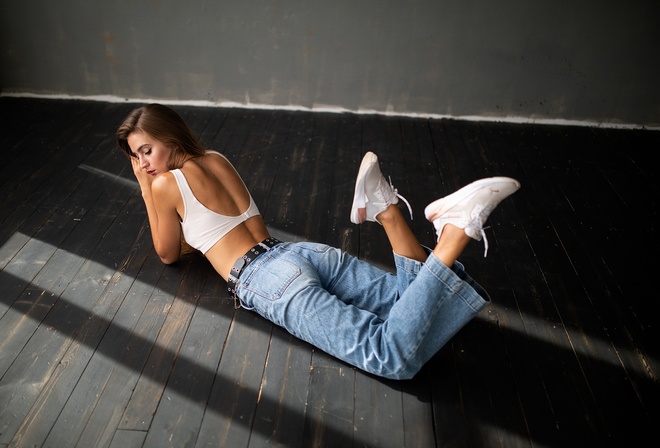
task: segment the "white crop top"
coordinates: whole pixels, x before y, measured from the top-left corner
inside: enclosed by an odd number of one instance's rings
[[[187,243],[191,246],[205,254],[211,247],[237,226],[252,217],[260,214],[258,208],[249,192],[250,204],[245,212],[237,216],[229,216],[220,214],[209,209],[198,200],[193,193],[184,175],[180,169],[173,169],[173,173],[182,196],[184,205],[184,215],[181,224],[184,237]],[[223,155],[214,151],[207,151],[207,154],[212,153],[221,156],[231,164]]]

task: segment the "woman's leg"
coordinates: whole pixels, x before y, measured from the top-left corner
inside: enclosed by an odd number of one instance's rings
[[[490,214],[502,199],[516,191],[521,186],[516,180],[504,177],[494,177],[476,181],[457,191],[428,205],[425,210],[426,218],[433,223],[437,230],[438,240],[434,250],[435,255],[446,265],[451,267],[468,243],[470,238],[478,240],[484,239],[486,255],[489,246],[483,230],[483,225]],[[356,181],[353,204],[351,211],[351,222],[358,224],[368,221],[379,222],[384,228],[393,250],[396,254],[418,261],[425,261],[427,254],[413,233],[397,206],[399,198],[403,199],[412,214],[409,203],[397,191],[390,182],[386,181],[379,168],[377,156],[369,151],[363,158]],[[443,232],[448,224],[448,230]]]
[[[384,211],[379,214],[378,218],[384,229],[394,252],[398,255],[414,260],[424,262],[429,255],[419,242],[408,225],[399,208],[395,205],[391,205]],[[463,230],[453,225],[449,224],[442,233],[433,251],[438,258],[447,266],[451,267],[463,251],[471,239]]]
[[[411,283],[400,297],[395,286],[371,288],[370,296],[374,303],[390,302],[389,313],[381,314],[341,300],[324,286],[337,272],[336,252],[307,244],[298,243],[278,246],[260,257],[246,268],[238,284],[238,293],[244,305],[284,328],[294,335],[338,358],[370,373],[394,379],[411,378],[443,345],[487,304],[489,299],[485,291],[469,278],[458,264],[450,269],[431,254],[424,263],[397,256],[397,270],[404,266],[410,270]],[[371,268],[345,260],[356,273],[352,281],[345,277],[346,288],[362,288],[364,278],[371,275]]]
[[[351,221],[358,224],[368,221],[377,222],[383,226],[392,248],[395,254],[414,260],[423,262],[429,255],[413,233],[397,205],[399,198],[403,199],[392,185],[386,181],[379,168],[377,156],[369,151],[363,158],[356,181],[354,199],[351,214]],[[440,238],[434,250],[439,259],[450,267],[468,243],[469,239],[461,229],[453,229]]]
[[[398,270],[406,269],[410,282],[398,298],[392,296],[392,288],[369,288],[369,298],[375,303],[388,302],[389,313],[377,313],[340,299],[330,290],[336,290],[338,278],[342,280],[344,289],[363,288],[365,277],[370,278],[370,269],[363,269],[358,262],[342,272],[356,271],[352,277],[338,275],[338,264],[346,264],[350,259],[332,259],[328,254],[335,253],[324,248],[300,244],[279,246],[262,256],[246,268],[238,284],[238,293],[245,306],[253,309],[298,337],[347,362],[374,374],[397,379],[411,378],[447,341],[479,312],[489,301],[487,293],[463,271],[462,266],[455,261],[471,238],[481,239],[483,224],[497,204],[520,186],[513,179],[497,178],[473,184],[429,205],[425,216],[434,223],[439,235],[438,243],[425,261],[395,255]],[[360,169],[351,216],[352,222],[377,221],[383,224],[394,247],[419,259],[418,250],[424,251],[394,205],[398,202],[396,190],[390,185],[385,185],[373,155],[368,155]]]
[[[397,254],[418,261],[424,261],[428,255],[415,236],[397,206],[400,197],[410,207],[408,203],[384,177],[380,171],[377,156],[369,151],[364,157],[361,163],[355,185],[354,199],[351,211],[351,221],[357,225],[369,221],[376,222],[383,225],[393,250]]]
[[[390,205],[387,209],[377,215],[378,221],[382,224],[393,250],[397,254],[410,259],[423,262],[429,256],[412,231],[397,205]]]
[[[456,259],[473,235],[478,235],[490,213],[500,201],[519,188],[517,181],[505,178],[494,178],[471,184],[455,193],[433,203],[425,211],[427,218],[431,218],[439,234],[439,241],[424,263],[394,254],[399,277],[411,280],[394,294],[391,276],[382,276],[388,282],[377,281],[368,286],[374,275],[372,269],[325,246],[304,244],[277,246],[247,267],[239,282],[238,291],[242,303],[304,340],[333,355],[362,369],[381,376],[398,379],[411,378],[443,346],[489,302],[488,294],[467,275]],[[361,289],[367,287],[368,294],[358,294],[378,305],[386,303],[389,311],[376,312],[340,299],[330,291]],[[397,213],[388,206],[383,221]],[[391,233],[401,230],[387,224]]]

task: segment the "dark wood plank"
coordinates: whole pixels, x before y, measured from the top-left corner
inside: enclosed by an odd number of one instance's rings
[[[98,403],[104,403],[104,392],[107,388],[114,372],[112,365],[122,362],[121,352],[127,347],[120,343],[127,339],[131,332],[125,327],[138,317],[149,300],[149,295],[144,294],[141,300],[134,300],[113,318],[122,324],[112,324],[109,317],[106,321],[91,317],[97,330],[96,337],[107,328],[101,342],[92,353],[88,352],[83,344],[88,343],[93,346],[94,342],[89,335],[86,340],[74,341],[65,358],[80,358],[80,361],[87,361],[86,365],[78,367],[80,373],[76,376],[73,366],[58,370],[49,380],[47,390],[69,391],[69,395],[65,404],[51,398],[48,394],[42,394],[34,407],[35,413],[28,418],[17,436],[23,442],[30,445],[39,445],[46,443],[61,444],[80,437],[88,422],[96,412],[117,413],[121,414],[122,407],[104,407]],[[129,275],[115,275],[111,281],[102,299],[110,302],[112,296],[116,296],[113,302],[121,299],[133,282],[133,277]],[[147,256],[152,260],[146,264],[156,267],[151,273],[157,278],[163,267],[154,266],[155,261],[161,262],[150,250],[151,246],[146,234],[142,246],[148,248],[133,253],[126,266],[143,265]],[[107,430],[108,421],[103,420],[96,430]],[[130,361],[126,361],[126,353],[122,358],[130,367],[136,352],[132,352]],[[86,353],[86,357],[70,355],[77,352]],[[123,383],[123,387],[130,387],[130,383]],[[49,432],[44,432],[44,428],[49,428]],[[120,398],[119,394],[112,399]]]
[[[306,167],[300,163],[305,160],[307,150],[313,131],[314,117],[296,113],[293,118],[288,137],[285,144],[277,153],[277,158],[270,168],[275,174],[268,199],[268,203],[262,212],[267,218],[269,225],[293,236],[293,239],[306,239],[304,221],[300,221],[303,215],[305,209],[301,210],[301,196],[304,197],[307,190],[300,190],[301,184],[300,176],[304,175]],[[304,207],[311,206],[307,202]]]
[[[136,431],[118,430],[115,434],[108,448],[118,448],[135,447],[139,447],[143,446],[145,438],[147,433],[143,431]]]
[[[489,256],[484,259],[482,243],[472,243],[461,258],[469,272],[490,292],[494,302],[450,341],[412,381],[392,382],[371,377],[298,340],[248,310],[236,311],[224,292],[225,284],[200,255],[191,255],[172,267],[164,267],[153,251],[142,202],[127,159],[114,146],[114,127],[136,105],[1,97],[0,108],[6,128],[0,140],[9,163],[0,168],[0,436],[0,446],[141,446],[186,445],[545,446],[623,446],[640,444],[660,419],[658,332],[653,318],[659,305],[651,296],[657,261],[641,262],[641,250],[657,251],[657,193],[653,157],[660,141],[659,131],[495,123],[357,115],[176,106],[207,146],[225,152],[243,175],[273,234],[283,239],[323,241],[391,270],[392,256],[379,224],[353,225],[349,220],[355,177],[363,153],[370,149],[378,154],[383,172],[414,207],[413,229],[423,243],[434,245],[434,229],[423,217],[423,206],[480,176],[505,174],[520,179],[524,187],[496,210],[488,221]]]
[[[362,130],[360,121],[350,114],[342,114],[337,116],[336,131],[334,152],[329,147],[331,155],[326,152],[329,164],[326,168],[332,172],[332,189],[328,195],[326,232],[320,242],[339,248],[348,253],[355,256],[359,255],[359,237],[360,227],[350,223],[350,214],[354,193],[355,181],[361,160],[364,154],[361,148],[361,136]]]
[[[212,143],[216,135],[222,127],[224,123],[228,118],[230,110],[223,108],[217,108],[206,111],[209,116],[203,128],[198,133],[200,141],[205,148],[221,151],[220,149],[214,147]]]
[[[294,241],[298,239],[290,232],[286,232],[285,226],[278,221],[278,215],[276,211],[279,206],[277,200],[271,200],[271,194],[273,190],[273,186],[280,172],[279,169],[280,161],[284,159],[291,128],[295,114],[291,112],[272,114],[267,124],[263,125],[263,132],[260,140],[253,145],[249,144],[245,146],[240,158],[236,162],[236,168],[242,176],[260,210],[266,224],[274,236],[284,241]]]
[[[403,411],[402,396],[398,382],[380,379],[375,379],[370,375],[356,371],[355,393],[356,397],[354,413],[355,438],[367,446],[395,447],[404,445],[405,436],[404,431],[402,409]]]
[[[404,442],[404,446],[432,446],[436,444],[433,420],[434,410],[432,404],[432,393],[431,386],[432,382],[431,369],[425,368],[411,381],[405,381],[401,383],[403,420]]]
[[[254,420],[267,358],[272,328],[272,324],[254,313],[244,310],[238,310],[229,332],[223,354],[216,373],[216,379],[208,399],[213,412],[207,411],[199,431],[198,445],[229,446],[245,446],[250,438],[250,431]]]
[[[87,382],[93,383],[98,399],[74,400],[78,408],[94,405],[85,410],[84,428],[76,430],[81,431],[79,439],[81,446],[107,446],[109,441],[114,439],[116,429],[121,423],[122,416],[150,352],[157,334],[173,299],[173,294],[157,293],[167,284],[161,280],[164,267],[155,253],[149,249],[148,256],[128,290],[117,288],[114,293],[125,293],[125,298],[100,344],[72,395],[82,393]],[[145,246],[150,248],[150,236],[145,234],[145,241],[139,245],[140,249],[136,254],[143,251]],[[142,439],[147,434],[143,434],[137,438]],[[141,434],[136,431],[129,434]]]
[[[433,247],[437,239],[434,227],[424,216],[424,210],[427,205],[441,196],[437,195],[437,186],[442,180],[433,149],[428,123],[420,120],[401,118],[400,122],[401,132],[401,160],[404,170],[402,174],[408,183],[405,189],[397,187],[400,193],[410,202],[413,209],[413,219],[409,222],[410,226],[420,243],[428,247]],[[405,210],[403,203],[400,207]],[[404,216],[408,216],[404,210]]]
[[[361,153],[358,160],[361,161],[363,155],[369,151],[374,152],[379,157],[380,169],[385,177],[391,176],[401,182],[405,185],[405,180],[402,174],[403,167],[400,166],[400,160],[397,154],[400,149],[400,135],[397,131],[395,117],[384,118],[373,115],[358,116],[361,123],[362,131]],[[394,270],[391,248],[388,244],[382,244],[382,239],[386,237],[380,224],[372,222],[365,222],[359,226],[359,258],[373,263],[384,269],[393,272]],[[393,133],[398,135],[393,142],[387,138]],[[353,179],[357,174],[359,167],[359,162],[355,165]]]
[[[67,394],[63,392],[73,388],[93,351],[89,347],[95,347],[116,307],[115,303],[105,303],[99,299],[112,278],[115,268],[126,255],[126,247],[117,244],[116,234],[107,230],[121,207],[121,203],[104,198],[98,202],[98,208],[92,208],[90,218],[82,221],[70,238],[76,240],[73,247],[86,237],[93,239],[90,245],[96,249],[90,253],[94,261],[80,257],[70,257],[64,262],[75,276],[67,281],[61,297],[55,304],[17,358],[3,378],[11,386],[3,389],[4,393],[11,394],[11,398],[2,398],[15,413],[26,419],[2,434],[12,437],[15,432],[27,427],[32,419],[38,417],[41,407],[35,405],[44,399],[59,412],[58,401],[52,395],[52,390],[60,390],[64,393],[59,398],[61,407],[66,402]],[[31,387],[31,382],[43,384],[43,390]],[[127,220],[127,228],[137,232],[138,228],[134,226]],[[114,232],[124,231],[115,225]],[[134,219],[133,223],[143,221]],[[35,358],[39,362],[34,366]],[[115,193],[121,195],[121,190]]]
[[[453,447],[461,447],[468,446],[468,438],[466,418],[464,411],[458,374],[455,358],[455,341],[452,340],[446,345],[430,360],[425,369],[430,370],[433,379],[431,383],[432,393],[433,425],[436,444],[440,446]]]
[[[45,182],[56,182],[69,175],[88,154],[79,147],[81,139],[88,134],[84,132],[94,128],[93,124],[105,121],[96,122],[84,112],[90,107],[85,103],[70,102],[63,110],[61,119],[53,117],[47,122],[52,122],[52,128],[39,129],[32,133],[28,134],[15,153],[0,169],[1,178],[0,185],[7,193],[0,203],[0,221],[4,221],[17,205],[21,203],[21,197],[27,193],[33,192]],[[21,167],[30,166],[29,171]],[[99,140],[107,134],[101,134]],[[44,134],[51,138],[45,139]],[[64,152],[63,148],[70,149]]]
[[[490,294],[495,306],[484,311],[470,327],[480,328],[476,339],[466,338],[461,333],[456,338],[465,344],[464,350],[469,350],[479,360],[479,364],[490,366],[488,377],[483,379],[485,389],[482,394],[476,394],[474,401],[479,403],[478,408],[484,410],[490,405],[493,414],[485,414],[482,410],[477,423],[483,428],[483,421],[488,421],[492,432],[485,434],[487,439],[498,440],[504,444],[508,434],[512,436],[506,443],[512,446],[526,446],[529,442],[527,426],[517,393],[516,379],[508,364],[497,361],[508,358],[507,347],[502,338],[501,332],[509,327],[502,325],[507,317],[505,303],[516,306],[507,274],[505,264],[501,256],[501,245],[506,246],[516,244],[515,240],[518,233],[509,225],[516,212],[511,208],[514,197],[500,205],[486,224],[486,230],[489,246],[487,258],[483,256],[485,241],[474,244],[461,257],[468,271]],[[466,156],[477,161],[474,165],[479,167],[476,177],[507,175],[508,168],[498,160],[497,153],[488,143],[479,124],[471,122],[456,122],[452,126],[461,139]],[[508,322],[520,327],[519,322]],[[470,388],[468,381],[465,388]]]
[[[512,446],[524,446],[529,443],[524,418],[516,393],[516,384],[508,365],[497,361],[507,358],[506,348],[500,336],[500,316],[490,308],[482,313],[475,322],[470,323],[465,331],[456,336],[457,361],[459,372],[467,428],[466,436],[470,443],[478,445],[496,442]],[[461,162],[471,172],[464,172],[469,176],[473,170],[472,177],[465,178],[461,183],[465,184],[477,178],[506,174],[493,157],[495,153],[487,143],[478,124],[465,122],[451,122],[446,124],[450,147],[459,151],[454,158]],[[504,215],[505,202],[489,219],[487,237],[490,241],[487,260],[483,255],[483,243],[473,244],[461,258],[467,269],[490,293],[497,305],[510,294],[504,266],[499,256],[499,233],[496,241],[493,235],[493,228],[497,227],[497,217]],[[489,366],[486,378],[471,377],[476,362],[480,365]],[[472,382],[481,383],[477,386]]]
[[[57,246],[64,244],[65,238],[80,225],[87,212],[108,188],[116,187],[113,183],[100,182],[97,175],[81,170],[68,182],[60,181],[61,188],[57,188],[56,184],[50,185],[46,191],[39,189],[38,193],[47,196],[50,188],[54,189],[47,202],[48,206],[39,206],[35,209],[29,206],[21,206],[3,226],[1,232],[9,244],[5,243],[0,251],[3,260],[4,274],[12,273],[12,267],[5,264],[11,260],[18,264],[21,278],[32,281],[38,273],[38,283],[45,283],[52,294],[47,297],[42,295],[23,292],[20,301],[20,312],[29,315],[38,322],[42,321],[40,317],[49,310],[44,300],[56,300],[62,290],[56,285],[61,283],[59,272],[67,267],[60,263],[51,263],[49,267],[58,271],[49,274],[41,268],[55,252]],[[1,284],[3,301],[0,315],[7,311],[22,289],[22,282],[8,282]],[[79,241],[80,247],[91,246],[99,235],[95,233],[91,233]],[[11,324],[1,325],[3,331],[19,331],[11,328]],[[48,244],[52,250],[43,250],[44,244]],[[39,253],[34,253],[34,246],[40,247]],[[33,201],[28,199],[21,204],[29,204]],[[111,155],[105,159],[117,160]],[[68,244],[67,249],[74,248]],[[28,239],[34,235],[33,241]],[[58,283],[53,284],[52,279]]]
[[[116,397],[118,404],[116,411],[121,414],[117,426],[120,430],[139,431],[148,429],[150,420],[153,416],[152,400],[159,399],[153,395],[159,393],[165,386],[168,376],[162,372],[166,370],[163,365],[156,365],[153,361],[165,358],[171,359],[171,347],[156,345],[164,321],[170,317],[170,312],[188,264],[158,269],[159,258],[152,255],[136,277],[139,282],[133,285],[127,294],[127,300],[134,300],[138,302],[147,301],[132,332],[122,336],[126,339],[125,348],[119,359],[120,363],[109,379],[104,390],[118,392],[115,388],[122,388]],[[126,310],[135,305],[126,303]],[[118,370],[123,363],[127,370]],[[106,344],[112,343],[113,339],[108,337]],[[116,417],[113,413],[111,422],[115,422]]]
[[[154,415],[163,396],[170,375],[192,316],[194,312],[194,307],[199,297],[198,290],[188,289],[188,285],[199,287],[199,283],[189,279],[186,274],[190,267],[190,260],[167,274],[171,275],[172,287],[176,292],[175,299],[167,311],[167,315],[162,324],[156,340],[144,366],[143,370],[124,412],[120,429],[142,430],[150,427]]]
[[[309,406],[310,377],[315,372],[311,372],[311,350],[309,344],[299,340],[280,328],[274,328],[260,392],[260,397],[256,411],[250,443],[256,446],[305,446],[304,437],[304,427]]]
[[[207,294],[199,303],[189,325],[160,403],[154,417],[145,443],[150,446],[187,446],[195,443],[207,406],[207,400],[214,382],[216,369],[224,348],[223,342],[226,338],[231,323],[229,319],[218,320],[210,310],[219,305],[226,307],[231,306],[230,300],[222,300],[216,295],[211,296]],[[187,289],[201,291],[205,283],[218,283],[214,275],[208,270],[194,269],[189,275],[197,280],[199,286],[187,284]],[[220,292],[214,287],[215,293]]]
[[[154,341],[174,300],[189,300],[181,297],[175,299],[174,291],[163,293],[162,289],[170,279],[165,278],[165,282],[158,283],[159,277],[145,283],[135,284],[127,297],[141,296],[135,305],[130,301],[125,301],[120,312],[131,315],[125,320],[136,325],[128,330],[108,331],[100,349],[107,358],[117,362],[113,369],[105,368],[107,379],[80,438],[81,446],[106,446],[113,437],[117,426],[128,423],[120,421],[124,409],[130,402],[131,396],[150,351],[154,349]],[[200,341],[195,339],[196,332],[206,332],[218,322],[221,335],[224,322],[225,334],[229,320],[216,320],[214,314],[205,311],[211,300],[219,305],[224,303],[215,299],[218,290],[210,279],[207,286],[198,289],[205,297],[191,323],[189,332],[194,336],[186,336],[171,375],[167,380],[167,387],[162,396],[169,397],[162,402],[154,419],[158,419],[178,396],[187,396],[191,403],[205,403],[206,394],[196,391],[205,387],[209,388],[214,376],[216,360],[214,365],[210,368],[200,361],[191,362],[190,351],[194,349],[187,342],[195,345]],[[201,283],[209,279],[211,271],[202,260],[194,259],[190,262],[196,267],[180,271],[195,273],[192,277]],[[205,349],[220,351],[217,346],[222,344],[223,338],[209,337],[199,344]],[[182,405],[175,420],[187,415],[193,422],[196,414]],[[89,368],[85,371],[92,377],[98,377],[99,373]],[[182,369],[191,381],[179,381]],[[161,428],[157,422],[153,422],[151,428]],[[212,354],[206,362],[214,363]],[[154,262],[161,262],[156,256]],[[205,408],[202,404],[200,412]],[[177,281],[173,286],[178,287]]]
[[[538,241],[532,242],[547,284],[550,302],[544,309],[553,311],[559,328],[563,329],[563,334],[556,334],[551,328],[537,327],[544,331],[537,336],[556,347],[555,356],[548,359],[559,359],[560,370],[546,364],[543,370],[549,372],[548,367],[554,370],[555,375],[551,380],[544,373],[547,393],[559,427],[566,427],[576,442],[589,444],[602,438],[605,429],[590,391],[584,387],[584,379],[580,366],[580,339],[584,329],[580,327],[579,319],[575,319],[575,312],[584,300],[583,289],[570,264],[570,254],[566,252],[568,234],[563,231],[563,219],[572,220],[575,213],[564,193],[561,184],[572,177],[572,173],[563,162],[566,156],[557,146],[551,143],[553,150],[539,148],[541,141],[548,141],[547,137],[540,141],[535,137],[533,129],[523,129],[521,140],[534,149],[525,151],[523,162],[529,171],[535,171],[535,178],[528,181],[532,189],[542,190],[542,197],[537,190],[535,201],[538,205],[531,203],[527,204],[529,211],[543,207],[552,213],[540,223],[541,227],[555,229],[548,244],[542,244]],[[541,174],[533,167],[540,162],[545,163],[545,170]],[[561,388],[559,379],[565,380],[566,385]],[[541,159],[537,156],[538,151],[546,155]],[[539,217],[548,212],[539,210]],[[521,194],[521,198],[527,198],[529,194]],[[551,238],[559,238],[554,243]],[[533,235],[538,238],[537,232]]]
[[[305,431],[302,446],[328,446],[332,445],[345,446],[357,445],[368,446],[365,440],[359,435],[354,434],[353,417],[346,414],[352,414],[352,407],[347,409],[346,404],[351,402],[355,393],[353,387],[354,382],[353,378],[355,374],[351,369],[317,366],[312,372],[310,386],[309,401],[305,423]]]

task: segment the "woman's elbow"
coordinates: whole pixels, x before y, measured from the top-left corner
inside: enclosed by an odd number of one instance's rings
[[[162,262],[167,265],[170,265],[178,261],[180,257],[179,253],[173,254],[160,254],[161,253],[158,254]]]
[[[173,264],[178,261],[178,257],[174,258],[160,257],[161,260],[164,264],[169,265]]]

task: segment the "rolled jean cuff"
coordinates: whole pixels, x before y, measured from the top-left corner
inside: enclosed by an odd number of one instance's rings
[[[418,274],[425,263],[420,261],[411,259],[393,252],[395,264],[396,268],[407,272],[411,274]],[[421,245],[427,256],[427,257],[432,254],[432,249],[426,246]]]
[[[424,263],[417,260],[411,259],[393,252],[394,256],[394,260],[397,271],[403,271],[407,273],[415,275],[419,273],[424,264]]]
[[[490,296],[482,286],[467,274],[462,263],[456,261],[452,267],[452,271],[462,280],[472,287],[476,292],[480,296],[484,299],[485,302],[489,303],[491,300]]]
[[[454,264],[450,269],[435,256],[431,248],[421,245],[428,256],[426,262],[422,262],[394,253],[394,261],[398,272],[407,274],[405,279],[400,279],[401,286],[400,287],[402,292],[419,273],[426,263],[432,272],[446,283],[452,284],[459,279],[469,285],[487,304],[491,301],[490,297],[483,287],[467,274],[463,264],[457,261]],[[452,273],[459,278],[455,278]]]
[[[462,263],[455,261],[450,269],[443,263],[432,253],[424,264],[435,276],[455,290],[459,290],[461,286],[469,287],[483,300],[483,304],[472,304],[481,308],[491,301],[490,297],[483,287],[479,284],[467,274]]]

